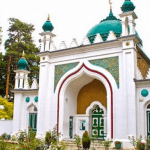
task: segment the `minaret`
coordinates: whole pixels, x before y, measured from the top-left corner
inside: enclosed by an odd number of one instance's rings
[[[134,35],[135,33],[135,19],[137,19],[137,17],[134,11],[135,7],[133,3],[129,0],[125,0],[125,1],[122,6],[121,9],[123,11],[122,15],[121,13],[120,15],[122,22],[122,36]]]
[[[24,52],[23,50],[22,56],[23,57],[19,60],[17,66],[18,64],[18,69],[13,72],[16,72],[15,81],[15,89],[29,89],[28,80],[28,75],[30,72],[28,70],[28,62],[26,61]]]
[[[119,132],[118,131],[117,137],[128,140],[127,137],[128,135],[132,135],[136,137],[137,133],[137,128],[136,103],[136,87],[135,83],[133,79],[136,77],[137,59],[136,52],[137,54],[136,46],[140,41],[136,34],[135,29],[135,19],[137,19],[137,16],[134,11],[135,7],[133,3],[129,0],[125,0],[121,8],[121,9],[123,13],[121,14],[120,15],[122,22],[122,36],[119,38],[118,38],[122,44],[122,71],[121,69],[122,77],[122,85],[121,85],[124,90],[122,94],[122,102],[123,107],[122,111],[124,119],[120,124],[118,121],[118,126],[122,125],[123,130],[124,128],[124,134],[123,132],[121,136]]]
[[[52,39],[52,38],[56,36],[56,35],[53,34],[52,31],[54,28],[50,20],[50,16],[49,14],[47,20],[42,27],[44,31],[45,32],[43,32],[39,34],[41,35],[43,39],[41,41],[41,52],[48,51],[52,50],[51,49],[51,43],[53,42]]]

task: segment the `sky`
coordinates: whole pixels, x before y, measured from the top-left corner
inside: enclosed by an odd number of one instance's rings
[[[57,48],[59,48],[61,41],[65,41],[69,48],[72,38],[76,38],[79,45],[82,43],[84,37],[92,27],[99,23],[102,20],[106,18],[109,14],[110,9],[109,0],[0,0],[0,26],[2,27],[3,33],[1,52],[4,52],[4,48],[3,45],[5,41],[8,37],[8,32],[9,24],[8,19],[12,17],[20,20],[29,24],[33,24],[35,26],[35,30],[33,34],[33,38],[38,48],[39,44],[38,40],[41,38],[39,34],[43,31],[42,26],[47,19],[48,14],[50,14],[50,19],[54,27],[53,33],[57,36],[53,39]],[[138,17],[136,21],[136,30],[140,36],[143,41],[143,49],[146,54],[150,57],[150,51],[149,47],[150,39],[150,0],[131,0],[134,4],[136,6],[135,11]],[[112,3],[113,14],[118,18],[120,13],[122,13],[120,8],[125,0],[112,0],[113,4]]]

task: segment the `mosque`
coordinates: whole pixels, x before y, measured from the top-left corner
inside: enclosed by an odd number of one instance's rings
[[[42,36],[41,45],[41,52],[38,54],[40,58],[39,86],[35,78],[31,87],[29,87],[28,80],[28,63],[24,56],[18,61],[18,69],[14,71],[16,74],[15,79],[14,98],[13,134],[17,133],[20,130],[26,130],[30,127],[35,131],[37,137],[44,137],[46,132],[53,129],[53,128],[57,123],[57,132],[63,135],[61,139],[73,139],[75,134],[82,136],[83,132],[86,130],[92,135],[102,139],[111,138],[115,140],[119,140],[124,143],[129,142],[128,136],[132,136],[139,137],[140,135],[145,136],[150,138],[150,60],[143,51],[142,46],[142,41],[135,28],[135,20],[138,18],[134,11],[135,6],[131,0],[125,0],[121,8],[122,12],[119,19],[114,16],[111,6],[109,15],[98,24],[90,29],[80,45],[74,38],[67,49],[65,42],[61,43],[60,48],[56,48],[53,39],[56,35],[52,32],[54,28],[49,18],[49,16],[43,27],[43,32],[39,34]]]

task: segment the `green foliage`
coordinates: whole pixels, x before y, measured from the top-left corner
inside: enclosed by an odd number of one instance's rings
[[[33,141],[35,138],[36,134],[31,127],[29,130],[29,137],[30,141]]]
[[[22,131],[21,131],[18,138],[18,142],[20,143],[24,142],[24,141],[27,137],[27,133]]]
[[[104,147],[108,149],[111,145],[111,143],[114,141],[107,139],[103,141],[99,141],[99,143],[103,145]]]
[[[139,139],[135,139],[135,137],[134,136],[130,137],[129,135],[128,139],[130,140],[130,142],[135,148],[140,149],[144,149],[145,147],[145,143],[142,142],[142,137],[141,134]]]
[[[6,140],[7,138],[7,134],[5,133],[4,132],[1,136],[2,141],[3,140]]]
[[[4,82],[1,86],[3,87],[0,87],[1,92],[0,94],[3,96],[5,92],[6,83],[6,79],[7,69],[9,64],[8,61],[11,56],[10,74],[9,83],[9,88],[10,90],[14,88],[14,86],[15,80],[14,82],[15,75],[14,70],[18,69],[17,68],[17,63],[20,58],[21,58],[23,50],[24,50],[25,54],[25,57],[29,64],[29,71],[31,72],[29,75],[29,82],[32,83],[32,80],[35,75],[36,75],[38,79],[39,71],[39,58],[36,54],[40,51],[39,50],[34,43],[33,39],[32,38],[32,34],[35,29],[34,30],[34,25],[25,23],[17,19],[13,18],[9,18],[9,23],[10,25],[8,30],[9,34],[8,33],[9,37],[6,41],[5,44],[6,53],[5,56],[1,56],[0,54],[0,72],[3,70],[4,72],[2,76],[0,74],[0,80],[4,79],[3,80]],[[5,65],[4,70],[3,68],[4,64]]]
[[[7,67],[7,63],[6,58],[3,54],[2,56],[2,53],[0,53],[0,84],[1,82],[0,87],[0,96],[4,96],[5,95],[6,83],[7,68],[6,65]]]
[[[13,142],[17,140],[17,138],[14,134],[13,136],[12,134],[11,139]]]
[[[78,148],[82,147],[81,146],[81,139],[79,135],[75,134],[74,136],[75,140],[75,144],[76,143]]]
[[[0,143],[0,150],[5,150],[7,146],[7,143],[3,140],[1,140]]]
[[[8,102],[7,99],[5,99],[1,97],[0,98],[0,105],[3,105],[4,107],[4,109],[0,109],[0,119],[3,118],[8,119],[12,119],[13,115],[13,103],[12,102]]]
[[[88,136],[88,131],[85,131],[82,136],[82,142],[86,142],[91,141],[89,135]]]
[[[35,150],[44,150],[45,148],[44,143],[45,142],[39,139],[35,138],[35,132],[34,134],[32,130],[30,130],[30,134],[29,137],[28,137],[26,132],[21,131],[19,135],[18,140],[19,145],[18,146],[18,150],[30,150],[28,149]]]
[[[51,143],[50,141],[51,137],[51,132],[49,131],[50,132],[46,132],[45,141],[45,145],[46,143],[49,147]]]
[[[147,137],[145,140],[146,140],[145,147],[147,149],[149,149],[150,147],[150,141]]]

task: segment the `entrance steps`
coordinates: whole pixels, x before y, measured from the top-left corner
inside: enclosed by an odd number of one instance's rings
[[[75,140],[73,139],[63,139],[63,142],[66,143],[67,147],[67,149],[65,150],[84,150],[82,148],[78,149],[76,143],[75,145]],[[105,150],[104,146],[101,145],[97,142],[99,141],[93,141],[95,142],[91,142],[90,149],[88,150]],[[133,148],[125,147],[120,150],[136,150]],[[108,149],[111,150],[115,150],[115,147],[113,143],[112,146]]]

